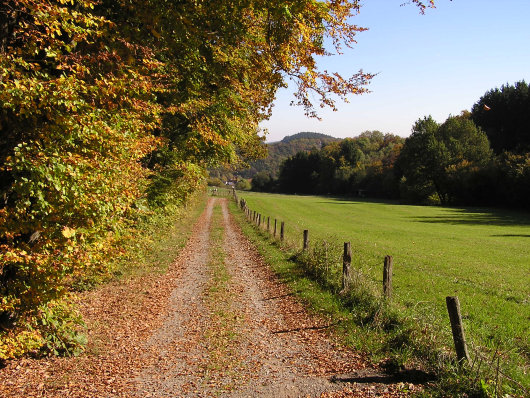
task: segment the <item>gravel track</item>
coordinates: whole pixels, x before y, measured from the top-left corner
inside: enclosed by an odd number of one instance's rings
[[[403,383],[396,383],[373,368],[357,353],[343,347],[334,341],[326,319],[310,315],[284,284],[280,283],[254,247],[244,236],[228,211],[227,199],[210,198],[203,214],[193,229],[193,234],[166,274],[138,278],[125,282],[110,284],[80,296],[79,302],[88,326],[90,345],[88,353],[78,358],[23,359],[9,362],[0,372],[0,397],[255,397],[353,397],[376,396],[387,397],[404,396]],[[224,229],[223,245],[224,266],[229,276],[226,298],[229,302],[222,304],[233,317],[227,324],[219,323],[218,309],[209,294],[214,285],[211,266],[210,236],[213,208],[221,205],[222,217],[216,218]],[[215,357],[209,335],[225,327],[228,337],[226,350],[220,350],[222,358]]]

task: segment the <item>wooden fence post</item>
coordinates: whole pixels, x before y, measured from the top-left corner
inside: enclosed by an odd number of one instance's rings
[[[303,251],[307,251],[309,246],[309,232],[308,230],[304,230],[303,233]]]
[[[394,257],[386,255],[384,260],[383,277],[383,289],[384,297],[388,299],[391,297],[392,291],[392,282],[393,262],[393,258]]]
[[[284,239],[284,221],[281,222],[280,231],[280,239],[283,243]]]
[[[457,296],[453,296],[446,297],[446,302],[450,320],[455,348],[459,364],[461,364],[465,361],[469,362],[469,356],[465,339],[462,320],[459,301]]]
[[[270,216],[267,216],[267,232],[270,232]]]
[[[274,230],[273,235],[274,239],[276,237],[277,229],[277,221],[278,220],[274,219]]]
[[[351,277],[350,279],[351,257],[351,242],[344,242],[343,262],[342,283],[342,292],[345,292],[349,289]]]
[[[261,214],[258,214],[258,224],[257,222],[258,227],[261,227]]]

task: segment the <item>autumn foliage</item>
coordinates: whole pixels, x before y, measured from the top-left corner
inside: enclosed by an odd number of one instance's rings
[[[206,167],[254,158],[263,152],[257,123],[268,116],[276,91],[289,78],[297,83],[296,101],[311,115],[315,115],[310,93],[315,93],[319,105],[335,107],[330,92],[339,98],[364,92],[371,75],[359,71],[349,78],[318,70],[314,57],[329,54],[323,43],[332,43],[336,51],[355,42],[355,34],[363,29],[350,23],[350,18],[360,10],[356,1],[278,0],[209,1],[121,0],[5,0],[0,7],[0,360],[28,353],[76,353],[83,341],[75,332],[77,318],[67,299],[73,287],[85,280],[98,280],[112,271],[112,259],[120,254],[120,236],[143,214],[178,204],[201,185]]]

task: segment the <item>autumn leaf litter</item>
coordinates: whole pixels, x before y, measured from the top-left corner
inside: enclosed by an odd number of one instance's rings
[[[10,361],[0,372],[0,397],[206,397],[215,396],[238,397],[317,397],[328,398],[373,396],[386,397],[405,396],[418,389],[417,385],[399,382],[361,382],[385,377],[359,354],[338,344],[330,333],[327,319],[310,315],[290,291],[275,276],[229,214],[226,199],[211,198],[203,214],[198,221],[188,242],[166,274],[137,277],[126,281],[112,283],[78,296],[79,305],[88,326],[89,346],[85,355],[75,358],[22,359]],[[221,204],[224,233],[223,247],[229,280],[228,303],[223,303],[231,315],[221,319],[216,315],[219,310],[208,298],[208,288],[211,284],[211,273],[207,267],[212,209],[216,204]]]

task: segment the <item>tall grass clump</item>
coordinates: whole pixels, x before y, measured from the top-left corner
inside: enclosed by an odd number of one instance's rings
[[[347,284],[344,288],[342,266],[343,257],[342,248],[339,244],[321,240],[312,243],[309,249],[295,252],[291,258],[303,271],[307,277],[318,283],[319,287],[332,293],[350,314],[350,322],[369,331],[377,336],[369,346],[371,353],[378,357],[385,357],[389,353],[399,354],[386,358],[388,363],[392,363],[394,367],[404,367],[412,351],[417,351],[414,347],[414,329],[406,316],[402,316],[392,303],[380,294],[373,280],[366,276],[358,265],[360,258],[353,257]]]

